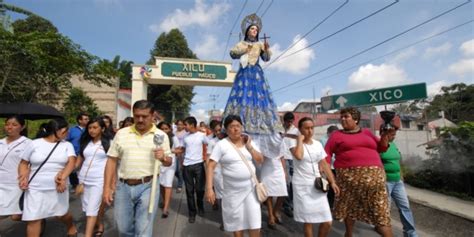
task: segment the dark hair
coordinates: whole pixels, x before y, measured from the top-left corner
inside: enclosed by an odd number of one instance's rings
[[[294,120],[295,118],[293,113],[291,112],[286,112],[283,117],[284,122],[285,121]]]
[[[175,122],[176,125],[180,122],[184,124],[184,121],[181,119],[177,119]]]
[[[298,127],[300,130],[304,122],[309,121],[314,122],[312,118],[308,117],[303,117],[303,118],[299,120],[298,125]]]
[[[184,123],[186,123],[190,125],[194,125],[194,127],[197,127],[197,121],[195,117],[189,116],[191,117],[188,117],[184,119]]]
[[[341,109],[340,114],[342,115],[346,113],[349,113],[353,119],[354,120],[356,121],[356,124],[359,124],[361,117],[361,113],[357,108],[353,107],[349,107]]]
[[[170,145],[170,149],[174,148],[173,147],[173,139],[174,135],[173,133],[171,124],[167,122],[163,121],[159,123],[158,124],[157,126],[160,130],[163,125],[169,126],[168,127],[170,128],[170,132],[167,133],[169,139]]]
[[[107,152],[110,146],[111,135],[108,131],[102,117],[98,117],[91,119],[87,124],[85,130],[82,134],[80,138],[80,155],[85,158],[83,153],[89,142],[93,139],[90,135],[88,131],[88,127],[92,124],[97,122],[102,129],[104,129],[104,130],[101,135],[101,143],[105,151],[106,152]]]
[[[103,121],[105,119],[109,121],[109,126],[105,128],[106,132],[112,137],[110,138],[113,138],[115,134],[114,129],[113,122],[111,117],[107,115],[104,115],[100,117]],[[105,125],[105,122],[104,123]]]
[[[232,121],[236,121],[239,122],[242,126],[243,124],[243,123],[240,117],[241,116],[235,115],[231,115],[227,116],[224,120],[224,128],[226,128],[227,129],[230,123],[234,122]]]
[[[122,123],[120,127],[120,128],[124,128],[126,123],[129,122],[131,122],[133,125],[134,121],[133,117],[127,117],[122,121],[120,122]]]
[[[8,120],[14,119],[23,127],[26,123],[24,117],[20,115],[10,115],[12,116],[8,116],[5,120],[5,124]],[[20,131],[20,135],[26,137],[28,133],[26,127],[25,127]]]
[[[83,112],[79,113],[76,117],[76,122],[80,122],[78,121],[81,120],[83,116],[85,116],[89,117],[90,116],[86,113]]]
[[[36,134],[36,138],[43,138],[54,134],[57,139],[56,132],[64,128],[68,128],[68,124],[66,120],[63,118],[55,118],[46,123],[41,124],[38,133]]]
[[[332,125],[328,127],[327,130],[327,134],[329,134],[335,131],[339,130],[339,128],[337,126],[333,125]]]
[[[252,24],[248,26],[245,32],[244,41],[248,41],[249,40],[248,37],[248,32],[252,26],[256,26],[257,28],[257,34],[255,39],[256,39],[257,42],[259,38],[259,36],[260,28],[256,25]]]
[[[136,110],[137,109],[141,109],[139,110],[145,109],[149,109],[152,114],[155,112],[154,105],[150,101],[146,100],[138,100],[133,104],[133,108],[132,111]]]
[[[215,129],[216,126],[221,124],[221,122],[217,120],[213,119],[215,120],[211,120],[209,125],[210,129]]]

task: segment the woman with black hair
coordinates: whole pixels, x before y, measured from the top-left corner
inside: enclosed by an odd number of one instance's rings
[[[172,162],[170,166],[161,165],[160,170],[160,174],[159,178],[160,186],[160,192],[162,197],[163,209],[162,218],[167,218],[169,214],[168,210],[171,198],[173,181],[175,173],[176,167],[176,154],[179,154],[181,151],[181,149],[177,148],[181,146],[177,137],[173,135],[171,123],[164,122],[160,122],[157,127],[161,130],[167,134],[170,142],[170,147],[172,154],[171,153]]]
[[[219,141],[213,149],[208,165],[206,175],[206,200],[212,204],[216,201],[216,196],[214,190],[214,170],[219,163],[222,169],[223,182],[222,205],[222,213],[225,231],[233,232],[233,237],[243,237],[244,231],[248,230],[250,237],[255,237],[260,236],[261,222],[261,207],[256,195],[255,182],[251,180],[255,172],[255,167],[253,161],[258,164],[263,163],[263,157],[254,143],[249,136],[242,134],[243,128],[243,123],[239,116],[231,115],[224,119],[224,126],[228,137]]]
[[[94,118],[87,123],[86,130],[82,135],[80,141],[80,150],[79,157],[76,162],[76,166],[78,167],[82,165],[79,175],[80,183],[76,189],[76,194],[82,194],[81,198],[82,202],[82,209],[86,214],[87,217],[85,235],[86,237],[97,236],[102,236],[104,230],[104,226],[102,220],[105,211],[105,207],[102,203],[102,196],[104,180],[104,172],[107,159],[107,155],[106,154],[110,146],[110,140],[109,136],[106,132],[106,126],[102,118]],[[93,233],[96,226],[97,231]]]
[[[41,224],[42,220],[51,217],[57,217],[67,225],[67,236],[77,236],[77,229],[73,223],[72,216],[68,211],[69,207],[68,177],[74,168],[75,158],[75,152],[71,143],[64,141],[68,132],[68,123],[62,118],[50,120],[38,134],[38,138],[32,141],[31,145],[27,147],[21,156],[22,159],[18,169],[19,175],[19,184],[21,189],[25,190],[22,220],[27,222],[27,229],[26,233],[28,237],[39,236],[42,228]],[[48,159],[33,178],[32,177],[35,172],[47,158]]]
[[[106,133],[112,138],[114,138],[116,131],[114,128],[113,122],[111,117],[107,115],[104,115],[100,118],[102,118],[105,124],[106,128]]]
[[[26,137],[25,119],[17,114],[6,118],[5,123],[4,130],[6,134],[6,138],[0,139],[0,198],[0,217],[4,217],[11,216],[11,219],[17,221],[21,220],[21,214],[22,212],[19,208],[18,201],[20,198],[22,192],[18,185],[17,174],[18,176],[18,166],[21,160],[20,156],[25,149],[30,145],[31,140]]]

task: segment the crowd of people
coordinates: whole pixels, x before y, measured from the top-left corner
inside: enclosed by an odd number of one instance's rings
[[[291,111],[283,116],[283,139],[280,157],[270,158],[263,155],[251,135],[244,133],[243,122],[239,115],[229,115],[221,122],[213,119],[209,125],[203,124],[198,125],[194,117],[178,120],[171,124],[163,121],[156,124],[153,118],[153,105],[147,101],[138,101],[134,106],[134,122],[115,131],[107,128],[107,117],[89,118],[88,114],[78,114],[77,119],[78,124],[70,128],[64,119],[54,119],[42,125],[33,141],[24,135],[25,120],[19,115],[11,116],[5,120],[5,138],[0,141],[0,192],[2,199],[0,206],[0,215],[27,222],[27,236],[40,236],[45,227],[45,218],[56,217],[66,225],[68,236],[76,236],[78,232],[69,209],[69,191],[81,197],[82,209],[86,217],[85,236],[101,236],[104,231],[103,217],[107,206],[114,204],[115,220],[120,236],[151,236],[156,214],[161,207],[161,218],[167,218],[174,184],[177,192],[181,192],[179,177],[183,178],[186,192],[189,223],[194,223],[196,215],[205,216],[204,203],[205,199],[213,205],[213,209],[222,211],[222,230],[233,232],[235,236],[242,236],[244,230],[248,230],[251,236],[259,236],[262,223],[261,204],[258,199],[252,175],[257,174],[258,180],[266,186],[268,197],[265,203],[268,213],[267,226],[272,229],[282,221],[282,211],[304,225],[304,236],[313,236],[313,224],[319,223],[318,236],[327,236],[330,231],[333,219],[343,220],[346,226],[346,236],[352,236],[355,221],[361,221],[372,225],[383,236],[391,236],[389,203],[392,198],[399,209],[406,236],[416,236],[414,222],[400,173],[400,154],[394,142],[396,128],[388,131],[381,128],[379,138],[366,129],[359,127],[360,113],[357,109],[349,108],[340,111],[342,129],[329,125],[327,135],[318,140],[314,139],[314,121],[307,117],[296,121]],[[151,182],[155,159],[160,162],[158,196],[154,200],[150,200]],[[314,188],[315,177],[326,176],[332,189],[327,193]],[[157,133],[165,136],[162,146],[157,148],[153,140]],[[68,179],[75,170],[78,175],[78,181],[74,186],[72,178],[68,189]],[[150,201],[156,204],[150,215],[148,208]],[[22,195],[22,207],[18,204]]]
[[[412,215],[400,175],[400,155],[393,141],[396,135],[396,129],[380,129],[380,137],[375,136],[370,130],[359,127],[361,114],[356,108],[345,108],[340,111],[340,129],[332,125],[321,142],[314,139],[315,121],[307,117],[296,120],[291,112],[285,114],[281,123],[273,98],[259,61],[270,61],[271,54],[268,41],[260,42],[261,20],[254,14],[245,18],[242,25],[243,40],[230,50],[231,58],[240,60],[240,65],[225,108],[222,122],[214,120],[208,126],[191,117],[169,123],[155,120],[154,104],[146,100],[135,101],[132,108],[133,116],[120,122],[120,129],[115,130],[110,116],[90,119],[86,113],[77,115],[77,125],[70,128],[64,119],[54,119],[42,125],[35,139],[31,140],[24,136],[25,120],[20,116],[10,116],[5,121],[6,138],[0,140],[0,216],[27,221],[27,237],[38,237],[44,231],[46,218],[56,217],[66,224],[68,236],[78,236],[69,208],[68,176],[75,194],[81,195],[82,209],[87,217],[85,236],[101,236],[104,231],[103,216],[107,206],[114,205],[115,223],[120,237],[152,236],[155,217],[159,211],[163,219],[168,217],[173,185],[176,176],[176,193],[181,192],[184,183],[187,203],[189,225],[195,223],[196,216],[205,216],[204,200],[210,202],[215,210],[222,210],[222,229],[240,237],[247,231],[251,237],[259,237],[262,226],[262,203],[268,210],[267,226],[273,230],[282,220],[282,212],[304,225],[304,236],[313,236],[313,225],[319,223],[318,236],[325,237],[330,233],[333,219],[345,221],[345,237],[352,236],[355,220],[371,224],[381,236],[392,236],[389,202],[391,197],[399,208],[405,236],[417,236]],[[323,187],[327,178],[330,189],[327,195]]]

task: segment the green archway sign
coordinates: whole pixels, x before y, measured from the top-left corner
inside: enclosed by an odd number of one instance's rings
[[[230,62],[203,61],[201,60],[175,58],[155,57],[156,62],[155,65],[132,65],[132,105],[135,101],[147,98],[147,90],[148,84],[175,85],[206,86],[232,87],[236,72],[232,71],[232,66]]]

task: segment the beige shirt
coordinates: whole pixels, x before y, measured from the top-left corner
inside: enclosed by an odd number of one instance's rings
[[[120,163],[118,169],[118,174],[119,178],[128,179],[137,179],[148,176],[153,175],[155,161],[159,162],[160,167],[162,163],[154,158],[154,150],[156,147],[153,141],[155,134],[164,135],[164,141],[161,146],[164,150],[165,156],[170,156],[171,154],[169,139],[166,133],[160,130],[154,125],[149,131],[142,135],[136,131],[135,126],[134,125],[119,130],[115,136],[113,141],[107,153],[110,158],[116,158],[120,160]]]
[[[262,42],[252,42],[242,41],[238,43],[230,50],[231,56],[232,54],[234,58],[238,58],[247,52],[248,47],[251,46],[251,48],[249,52],[248,53],[248,63],[251,65],[255,65],[257,62],[259,58],[262,53],[265,54],[264,61],[268,61],[271,57],[271,53],[270,49],[264,50],[264,43]]]

